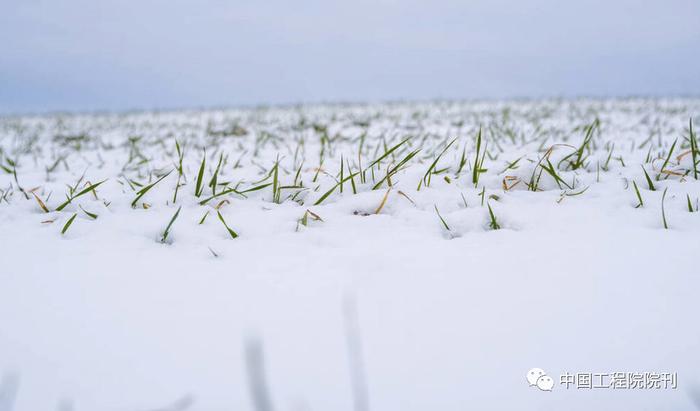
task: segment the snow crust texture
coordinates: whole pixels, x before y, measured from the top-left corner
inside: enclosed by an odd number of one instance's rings
[[[693,99],[563,100],[321,106],[116,114],[0,117],[0,410],[314,410],[693,409],[700,387],[699,269],[700,199],[700,152],[695,128],[700,100]],[[577,389],[560,384],[559,375],[566,373],[673,372],[679,376],[676,389]],[[544,369],[555,382],[551,393],[529,388],[525,373],[534,367]]]

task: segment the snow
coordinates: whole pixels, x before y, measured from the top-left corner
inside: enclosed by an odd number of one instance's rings
[[[700,100],[688,99],[564,100],[315,106],[207,111],[11,117],[0,119],[0,165],[18,174],[0,173],[0,410],[241,410],[254,409],[245,349],[261,343],[270,402],[276,410],[350,410],[365,386],[370,410],[635,409],[691,409],[699,381],[700,350],[698,257],[700,213],[688,211],[688,196],[696,210],[700,186],[694,175],[687,121],[700,111]],[[679,388],[654,390],[566,389],[558,380],[564,372],[616,372],[677,372]],[[362,168],[404,139],[410,139],[375,168],[375,183],[413,149],[421,151],[390,179],[376,190],[369,171],[353,195],[350,179],[314,206],[339,178],[341,156],[357,172],[359,143],[363,134]],[[294,186],[297,168],[304,188],[284,188],[276,204],[272,185],[240,195],[230,193],[200,205],[213,191],[208,185],[221,153],[225,158],[217,181],[240,190],[272,182],[271,171],[278,157],[280,186]],[[177,166],[176,140],[184,149],[183,178],[176,205],[172,200],[179,175],[175,170],[131,206],[140,184],[146,185]],[[585,130],[597,117],[600,123],[584,151],[584,165],[574,170],[565,160],[584,140]],[[526,371],[541,367],[556,381],[552,393],[527,386]],[[537,192],[526,187],[550,147],[549,158],[568,188],[543,171]],[[471,181],[479,126],[488,152],[476,187]],[[106,179],[102,185],[55,212],[77,181],[79,189]],[[457,140],[438,162],[429,187],[416,188],[433,161],[451,139]],[[206,148],[203,195],[195,197],[196,177]],[[164,244],[159,240],[178,206],[182,208]],[[239,237],[233,239],[219,220],[217,210]],[[491,230],[488,204],[502,229]],[[33,190],[51,211],[46,214],[29,190]],[[649,191],[642,165],[657,189]],[[644,206],[639,205],[632,181],[638,185]],[[77,218],[62,236],[61,231],[74,213]],[[677,143],[667,165],[661,169],[675,139]],[[468,161],[457,175],[463,151]]]

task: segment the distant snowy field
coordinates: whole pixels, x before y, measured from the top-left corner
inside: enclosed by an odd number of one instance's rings
[[[186,410],[531,410],[542,409],[587,410],[695,409],[700,383],[700,182],[700,153],[689,120],[700,120],[700,99],[526,101],[332,106],[239,110],[0,118],[0,410]],[[560,384],[560,375],[566,373],[678,373],[676,389],[577,389]],[[527,386],[526,372],[533,367],[543,368],[556,382],[551,393]]]

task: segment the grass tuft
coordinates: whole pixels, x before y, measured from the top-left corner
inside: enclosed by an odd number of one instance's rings
[[[132,207],[136,207],[137,202],[149,191],[156,185],[170,174],[174,170],[171,170],[159,178],[154,182],[140,189],[131,204]]]
[[[456,138],[451,141],[447,145],[437,156],[431,164],[421,180],[419,182],[417,189],[419,192],[422,184],[423,184],[427,187],[429,187],[431,180],[431,175],[436,167],[438,162],[444,153],[453,145],[456,140]]]
[[[79,197],[90,192],[93,192],[99,186],[107,180],[103,180],[95,184],[89,184],[87,187],[76,194],[69,196],[67,200],[55,209],[57,211],[61,211],[67,206],[74,200]]]
[[[391,177],[400,171],[421,149],[418,149],[413,151],[408,154],[398,163],[394,166],[388,169],[387,174],[377,183],[373,186],[372,190],[375,190],[381,187],[384,182],[387,181],[389,186],[391,186]]]

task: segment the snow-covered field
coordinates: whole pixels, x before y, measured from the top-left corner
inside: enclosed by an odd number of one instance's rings
[[[700,113],[700,99],[631,99],[320,106],[266,109],[1,118],[0,127],[0,411],[9,410],[393,410],[591,410],[692,409],[700,378],[700,212],[700,155],[688,122]],[[576,389],[559,383],[562,373],[677,373],[677,389]],[[541,367],[556,381],[551,393],[527,386],[526,372]]]

